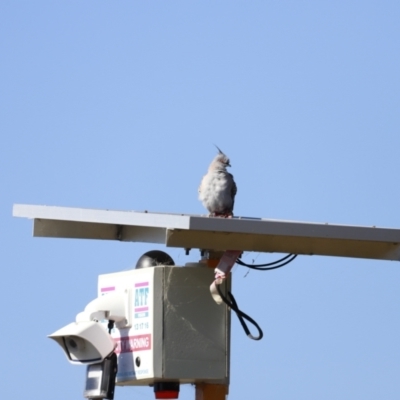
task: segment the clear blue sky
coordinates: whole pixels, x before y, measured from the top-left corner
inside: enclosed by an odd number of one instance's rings
[[[31,238],[31,221],[11,217],[12,203],[19,203],[165,212],[206,213],[197,199],[197,186],[215,153],[214,142],[229,155],[238,188],[235,215],[281,219],[400,228],[399,150],[400,146],[400,3],[396,1],[128,1],[2,1],[0,5],[0,189],[2,303],[2,397],[13,399],[65,400],[82,398],[85,368],[69,365],[59,348],[45,336],[71,321],[96,294],[97,274],[131,268],[144,251],[162,246],[107,242]],[[291,400],[336,399],[391,400],[400,399],[400,296],[399,292],[400,264],[396,262],[303,256],[283,269],[265,273],[247,272],[237,266],[233,274],[235,294],[240,305],[263,326],[265,337],[260,343],[247,340],[237,320],[233,319],[230,400],[255,399]],[[116,400],[153,399],[151,388],[116,388]],[[179,250],[167,250],[179,265],[200,258],[195,251],[188,258]],[[268,261],[280,255],[247,254],[246,260]],[[182,388],[181,399],[194,399],[193,387]]]

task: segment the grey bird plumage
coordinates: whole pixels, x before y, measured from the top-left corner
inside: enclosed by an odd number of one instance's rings
[[[217,147],[219,152],[210,165],[207,173],[202,180],[198,190],[199,194],[199,198],[202,202],[204,206],[209,212],[211,216],[219,216],[228,218],[233,216],[233,212],[235,197],[237,191],[237,187],[232,174],[227,171],[227,167],[231,167],[229,158]]]

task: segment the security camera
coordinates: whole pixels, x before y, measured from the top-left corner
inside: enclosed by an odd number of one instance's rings
[[[68,360],[74,364],[93,364],[101,362],[113,352],[116,346],[114,341],[103,324],[98,321],[109,320],[113,320],[118,328],[124,328],[129,326],[128,318],[130,309],[130,291],[121,291],[97,298],[88,304],[83,312],[79,313],[76,317],[76,322],[70,324],[62,328],[47,337],[56,341],[62,348]]]
[[[115,347],[115,343],[105,328],[101,323],[94,321],[83,321],[72,323],[62,328],[47,337],[56,341],[62,348],[68,360],[73,364],[92,364],[100,362],[112,353]]]

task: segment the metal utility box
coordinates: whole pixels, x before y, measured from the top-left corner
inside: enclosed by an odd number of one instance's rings
[[[203,382],[229,384],[230,322],[230,314],[226,305],[217,305],[211,297],[209,288],[214,278],[213,270],[204,266],[183,267],[171,266],[159,266],[100,275],[98,282],[98,297],[117,291],[128,291],[129,327],[120,330],[115,327],[112,331],[112,336],[117,343],[118,369],[116,385],[147,385],[161,381],[178,381],[182,383]]]

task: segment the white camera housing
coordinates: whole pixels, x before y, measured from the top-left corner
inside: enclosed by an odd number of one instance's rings
[[[116,345],[113,339],[106,329],[107,324],[101,322],[114,321],[116,326],[120,329],[129,327],[130,301],[130,290],[122,290],[111,293],[106,296],[100,296],[92,301],[86,306],[84,311],[80,313],[76,316],[76,322],[70,324],[64,327],[50,335],[48,337],[56,341],[62,348],[68,360],[74,364],[92,364],[101,362],[115,349]]]
[[[82,321],[72,323],[62,328],[47,337],[56,341],[62,348],[68,360],[73,364],[92,364],[101,362],[105,358],[112,353],[115,347],[115,343],[105,328],[101,323],[94,321]]]
[[[80,313],[76,316],[76,322],[98,320],[96,321],[110,320],[114,321],[117,328],[120,329],[130,327],[129,318],[130,320],[131,299],[130,290],[126,289],[105,295],[100,296],[92,301],[86,306],[84,311]]]

